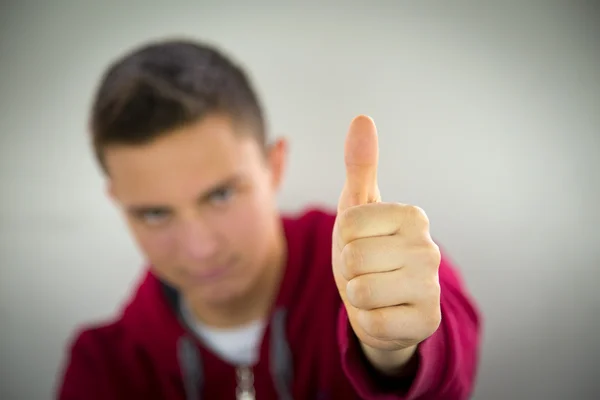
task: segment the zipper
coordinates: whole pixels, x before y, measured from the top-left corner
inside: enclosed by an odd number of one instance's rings
[[[253,371],[251,366],[241,366],[236,368],[237,381],[236,396],[236,400],[254,400],[257,398],[255,396],[254,379]]]

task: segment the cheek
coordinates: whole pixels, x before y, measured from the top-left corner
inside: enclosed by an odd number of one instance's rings
[[[240,206],[234,209],[222,216],[219,225],[224,228],[228,232],[224,235],[229,238],[228,243],[239,250],[253,246],[253,242],[255,238],[255,233],[257,220],[255,211],[249,207]]]
[[[134,231],[137,242],[144,254],[156,268],[163,268],[168,266],[174,262],[173,258],[175,246],[174,234],[169,229],[159,230],[149,230],[142,228],[135,228]]]
[[[270,205],[256,197],[249,196],[235,206],[227,216],[228,220],[227,224],[229,228],[230,236],[234,239],[236,247],[243,251],[250,253],[262,252],[262,248],[269,244],[269,236],[272,229],[273,211]]]

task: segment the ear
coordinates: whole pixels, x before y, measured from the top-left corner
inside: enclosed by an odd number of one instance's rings
[[[280,186],[283,179],[285,168],[287,163],[288,143],[285,138],[278,138],[271,144],[269,146],[267,150],[267,159],[271,173],[273,187],[277,190]]]
[[[116,193],[115,189],[114,184],[111,179],[107,179],[105,183],[105,192],[108,197],[114,202],[116,202],[117,198],[116,197]]]

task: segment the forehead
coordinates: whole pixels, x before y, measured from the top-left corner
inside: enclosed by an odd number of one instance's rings
[[[260,150],[256,141],[250,135],[237,133],[228,117],[210,116],[197,123],[165,135],[146,145],[130,146],[115,146],[107,148],[105,154],[107,167],[114,190],[124,202],[170,202],[183,201],[195,196],[200,192],[236,175],[252,173],[260,162]]]

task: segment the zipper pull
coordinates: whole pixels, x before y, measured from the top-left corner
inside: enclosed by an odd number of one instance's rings
[[[237,377],[236,400],[255,400],[255,396],[254,379],[252,368],[247,366],[243,366],[236,369]]]

